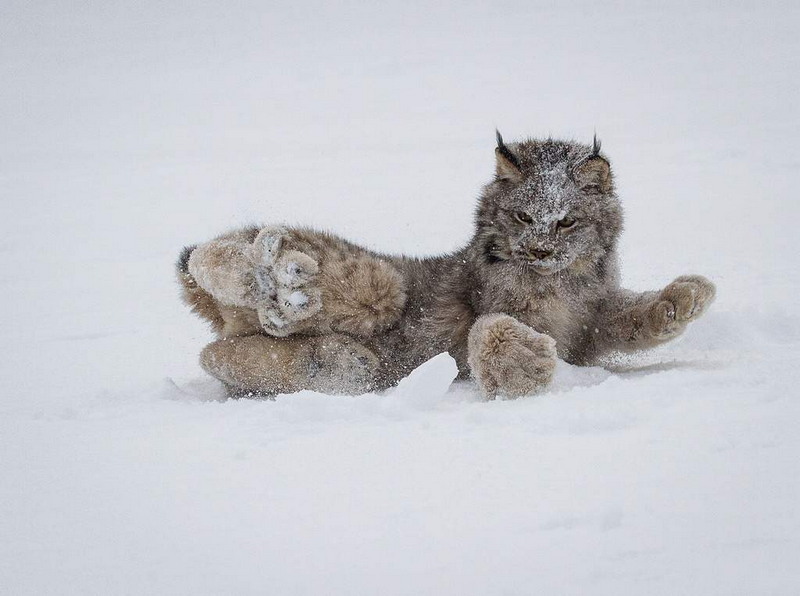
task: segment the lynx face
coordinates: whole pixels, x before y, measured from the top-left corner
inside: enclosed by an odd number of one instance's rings
[[[592,147],[556,141],[518,143],[505,146],[499,137],[497,153],[497,179],[487,187],[479,210],[478,223],[487,239],[486,254],[492,258],[511,262],[540,275],[550,275],[569,267],[582,258],[596,259],[606,251],[618,233],[621,223],[621,211],[614,195],[609,163],[599,155],[599,146]]]

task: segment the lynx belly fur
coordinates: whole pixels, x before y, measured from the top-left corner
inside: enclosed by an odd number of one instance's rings
[[[639,293],[619,288],[617,244],[622,225],[622,211],[615,192],[611,168],[596,139],[592,146],[549,139],[506,144],[498,132],[495,178],[485,186],[476,211],[474,236],[466,246],[446,256],[422,259],[375,253],[331,234],[300,227],[254,227],[230,232],[204,244],[184,249],[177,265],[185,302],[199,315],[209,321],[219,338],[204,348],[199,359],[204,370],[224,383],[232,396],[270,395],[307,389],[336,394],[354,394],[390,387],[422,362],[446,350],[457,360],[461,378],[474,378],[486,398],[523,396],[545,388],[551,381],[557,357],[574,364],[591,364],[610,352],[648,349],[673,339],[704,312],[715,296],[714,284],[699,275],[680,276],[661,290]]]

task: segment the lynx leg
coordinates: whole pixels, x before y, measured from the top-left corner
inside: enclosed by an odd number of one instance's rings
[[[405,306],[407,296],[404,278],[395,267],[382,259],[367,253],[348,255],[340,259],[322,261],[317,281],[320,289],[323,307],[319,315],[319,320],[334,331],[341,332],[360,337],[370,337],[375,333],[387,328],[399,319]]]
[[[224,323],[207,316],[223,336],[252,334],[259,329],[278,338],[298,333],[325,334],[339,331],[365,338],[399,320],[406,302],[405,280],[399,271],[387,260],[334,236],[312,230],[269,227],[259,231],[250,230],[227,235],[195,248],[181,260],[185,263],[180,273],[186,299],[202,317],[209,311]],[[210,296],[219,308],[202,309]]]
[[[468,361],[472,374],[484,394],[491,399],[498,395],[517,397],[532,393],[545,387],[551,382],[556,363],[555,340],[548,336],[537,332],[528,326],[505,314],[489,314],[478,318],[471,328],[468,339]]]
[[[651,348],[662,344],[680,335],[686,328],[689,323],[699,318],[708,308],[715,298],[716,292],[714,284],[704,277],[697,275],[685,275],[677,278],[660,291],[637,294],[629,291],[621,291],[616,295],[612,295],[602,307],[601,315],[595,325],[602,331],[596,339],[598,356],[615,349],[629,351]]]
[[[255,240],[256,247],[261,242],[268,246],[262,253],[271,255],[273,262],[271,275],[277,288],[277,306],[259,310],[259,316],[265,331],[271,335],[282,336],[299,332],[327,333],[340,332],[361,337],[368,337],[397,321],[401,315],[407,298],[405,280],[398,270],[387,260],[333,235],[304,228],[282,229],[279,243],[272,240],[274,233],[267,228]]]
[[[303,321],[313,316],[321,307],[319,289],[313,284],[318,268],[316,261],[304,253],[285,249],[284,244],[288,231],[280,226],[261,229],[253,239],[252,234],[236,233],[224,236],[195,248],[188,259],[188,271],[199,286],[225,307],[249,309],[256,312],[259,325],[271,335],[286,336],[301,329]]]
[[[273,395],[279,393],[291,393],[305,389],[334,394],[359,394],[367,392],[373,387],[378,367],[378,359],[372,352],[351,338],[337,334],[323,336],[278,338],[261,335],[220,339],[206,346],[201,353],[200,362],[206,372],[223,382],[234,395]]]

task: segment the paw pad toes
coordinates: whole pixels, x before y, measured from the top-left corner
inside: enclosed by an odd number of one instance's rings
[[[269,264],[274,263],[277,259],[287,232],[286,228],[278,227],[266,227],[257,236],[253,243],[257,258],[261,261]]]
[[[293,291],[288,297],[286,301],[287,305],[297,308],[301,308],[306,306],[309,301],[309,297],[302,292],[298,291]]]
[[[314,289],[310,289],[306,288],[302,290],[287,288],[281,288],[278,294],[278,308],[283,319],[295,322],[308,318],[315,314],[321,307],[321,299],[318,291]]]
[[[274,267],[274,275],[277,282],[284,286],[295,288],[307,284],[314,275],[318,272],[319,268],[317,262],[306,254],[295,251],[288,251],[279,258]]]
[[[321,298],[319,289],[309,285],[319,269],[318,263],[308,255],[299,251],[286,249],[286,242],[289,237],[289,231],[282,227],[268,227],[261,230],[252,244],[251,257],[256,270],[251,276],[252,282],[252,293],[259,305],[259,317],[265,330],[270,334],[284,336],[297,331],[296,323],[311,316],[321,308]]]

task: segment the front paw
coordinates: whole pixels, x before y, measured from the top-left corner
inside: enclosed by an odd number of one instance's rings
[[[483,316],[476,321],[470,332],[468,342],[470,368],[483,393],[491,400],[498,395],[509,397],[517,397],[534,393],[550,384],[556,366],[556,347],[555,340],[548,336],[537,332],[508,315],[497,314]]]
[[[663,289],[649,308],[647,314],[647,322],[651,336],[657,339],[669,339],[681,333],[688,323],[700,317],[707,309],[715,297],[716,291],[714,284],[704,277],[697,275],[688,275],[679,277]]]

